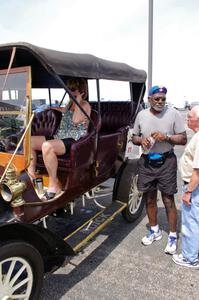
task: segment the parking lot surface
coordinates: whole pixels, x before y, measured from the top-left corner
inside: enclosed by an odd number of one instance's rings
[[[199,271],[181,267],[176,265],[172,261],[171,256],[164,253],[164,249],[167,241],[168,229],[165,211],[162,202],[161,197],[159,197],[158,205],[159,207],[158,218],[160,226],[163,231],[163,239],[154,243],[148,247],[141,244],[141,239],[146,233],[148,220],[144,209],[141,217],[135,223],[131,224],[127,223],[120,215],[85,247],[83,251],[73,257],[66,258],[64,265],[52,274],[48,274],[45,279],[41,300],[60,300],[105,299],[154,299],[174,299],[195,300],[199,299]],[[181,182],[180,177],[178,181],[179,190],[176,196],[176,203],[178,211],[178,230],[180,233],[180,218]],[[176,152],[178,159],[183,151],[183,146],[176,146]],[[101,202],[110,200],[111,196],[108,196]],[[193,134],[188,130],[189,137]],[[179,238],[179,252],[181,245]],[[85,214],[87,208],[85,206]],[[109,182],[110,186],[113,183]]]

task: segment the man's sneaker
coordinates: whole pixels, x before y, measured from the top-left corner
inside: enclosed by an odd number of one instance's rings
[[[171,254],[171,255],[176,253],[177,247],[177,238],[173,236],[169,236],[168,239],[167,245],[164,251],[166,252],[164,253],[170,254]]]
[[[150,228],[148,235],[142,238],[142,243],[147,246],[148,245],[152,244],[153,242],[161,239],[162,237],[162,233],[160,229],[159,228],[158,232],[155,232],[151,229]]]
[[[174,262],[175,263],[182,266],[192,268],[199,269],[199,261],[198,261],[194,263],[189,262],[186,258],[184,258],[182,254],[174,254],[172,258],[172,259]]]

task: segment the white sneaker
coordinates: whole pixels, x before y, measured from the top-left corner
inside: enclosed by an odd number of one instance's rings
[[[174,262],[175,263],[182,266],[192,268],[199,269],[199,261],[197,261],[194,263],[189,262],[186,258],[184,258],[182,254],[174,254],[172,258],[172,259]]]
[[[151,229],[150,228],[148,235],[142,238],[142,243],[147,246],[148,245],[152,244],[155,241],[162,239],[162,233],[160,229],[159,228],[158,232],[155,232]]]
[[[168,236],[168,241],[166,247],[164,251],[166,254],[170,254],[172,255],[176,253],[177,247],[177,238],[173,236]]]

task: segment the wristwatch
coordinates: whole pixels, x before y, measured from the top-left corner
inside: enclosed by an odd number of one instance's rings
[[[168,142],[171,142],[171,136],[173,135],[167,134],[166,135],[166,139],[164,139]]]

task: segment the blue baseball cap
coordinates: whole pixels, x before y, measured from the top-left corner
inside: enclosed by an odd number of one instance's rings
[[[149,96],[150,96],[157,93],[162,93],[166,94],[167,92],[167,91],[166,87],[162,86],[154,86],[150,88],[149,92]]]

